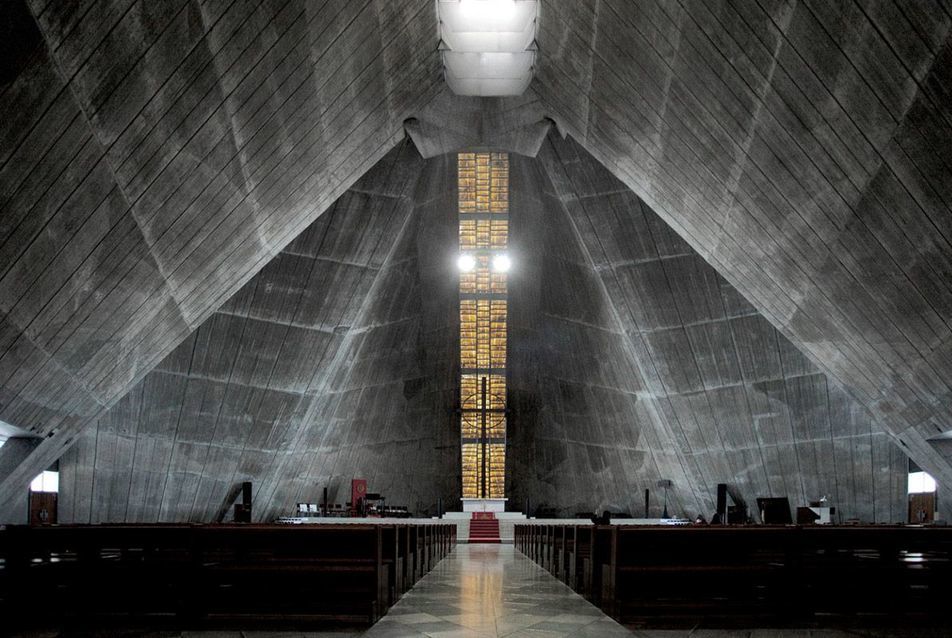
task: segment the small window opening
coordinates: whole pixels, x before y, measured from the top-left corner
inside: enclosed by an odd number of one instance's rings
[[[30,490],[33,492],[58,493],[59,487],[59,472],[50,470],[42,472],[34,478],[30,485]]]

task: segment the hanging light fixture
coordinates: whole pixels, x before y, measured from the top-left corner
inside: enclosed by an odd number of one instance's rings
[[[505,96],[522,95],[531,81],[535,59],[534,43],[539,5],[538,0],[438,0],[437,5],[446,81],[453,92],[460,95],[489,96]]]

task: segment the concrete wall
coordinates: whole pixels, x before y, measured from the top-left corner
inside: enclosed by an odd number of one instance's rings
[[[724,482],[753,508],[757,496],[788,496],[794,507],[826,494],[842,517],[891,523],[905,518],[905,457],[867,412],[805,358],[651,210],[576,143],[549,135],[537,159],[513,155],[511,173],[510,404],[507,493],[515,510],[526,500],[564,515],[608,509],[642,515],[644,488],[653,490],[651,516],[661,516],[660,479],[670,479],[668,513],[690,517],[713,512],[715,484]],[[222,515],[240,480],[254,482],[257,519],[289,514],[297,501],[317,501],[326,485],[334,502],[348,500],[350,478],[368,478],[371,489],[419,513],[434,512],[439,498],[451,510],[459,499],[458,370],[455,155],[423,160],[409,143],[390,154],[114,407],[62,458],[62,521],[212,520]]]
[[[389,357],[406,354],[412,366],[420,362],[416,353],[381,347],[379,334],[412,348],[417,342],[385,334],[406,315],[410,338],[418,328],[419,282],[415,261],[416,235],[412,200],[423,163],[409,142],[394,150],[146,377],[98,421],[62,459],[61,521],[67,522],[216,520],[243,479],[254,484],[257,517],[286,514],[296,501],[316,501],[332,476],[332,496],[344,500],[337,486],[369,469],[356,463],[360,453],[342,470],[328,470],[344,447],[378,444],[391,451],[402,434],[390,429],[397,410],[373,389],[395,371],[381,369]],[[417,370],[413,379],[431,376]]]
[[[836,504],[843,519],[858,518],[865,521],[892,522],[905,520],[906,457],[868,412],[807,359],[701,257],[636,196],[572,140],[550,135],[539,156],[558,196],[617,313],[646,383],[639,395],[644,412],[658,415],[674,433],[674,442],[691,471],[699,500],[712,512],[716,483],[725,482],[755,510],[757,496],[788,496],[793,506],[827,495]]]
[[[514,508],[522,508],[527,497],[534,508],[540,506],[553,508],[563,515],[606,509],[630,511],[648,477],[661,475],[643,429],[650,426],[639,412],[639,393],[645,391],[610,302],[580,244],[561,202],[554,196],[540,162],[512,156],[510,209],[511,227],[510,251],[515,262],[510,276],[510,418],[508,444],[507,493]]]
[[[458,324],[455,261],[455,164],[446,156],[426,161],[421,171],[408,219],[369,294],[365,306],[349,332],[327,384],[303,419],[305,430],[281,464],[268,470],[263,490],[267,494],[274,487],[262,511],[263,518],[288,512],[296,501],[317,500],[321,486],[328,485],[331,499],[342,503],[350,499],[350,478],[368,478],[368,490],[384,494],[392,505],[405,505],[418,514],[435,514],[441,497],[445,508],[457,506],[460,493],[459,436],[454,410],[458,403]],[[354,231],[367,227],[357,220]],[[390,239],[385,231],[380,240]]]

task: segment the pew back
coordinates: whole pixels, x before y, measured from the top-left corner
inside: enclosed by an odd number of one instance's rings
[[[113,525],[30,527],[11,526],[0,531],[0,614],[9,625],[35,626],[41,619],[52,625],[86,621],[98,623],[104,619],[167,619],[178,626],[207,625],[221,621],[346,623],[357,624],[372,623],[449,550],[455,537],[455,526],[439,524],[320,524],[316,525]]]
[[[952,594],[952,529],[905,527],[688,526],[681,527],[613,526],[561,526],[524,524],[516,526],[516,547],[621,622],[664,624],[681,620],[688,625],[700,621],[722,625],[758,623],[781,624],[835,621],[883,624],[892,620],[943,626],[952,623],[943,606]]]

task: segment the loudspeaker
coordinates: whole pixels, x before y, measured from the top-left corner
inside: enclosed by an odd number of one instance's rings
[[[352,479],[351,515],[361,514],[362,502],[365,498],[367,494],[367,479]]]
[[[242,502],[235,505],[234,522],[241,522],[250,523],[252,518],[252,483],[247,481],[242,483],[241,490],[242,498]]]
[[[717,502],[716,511],[720,522],[725,523],[727,522],[727,485],[722,483],[717,484]]]
[[[237,502],[234,506],[234,522],[239,523],[251,523],[251,507]]]

